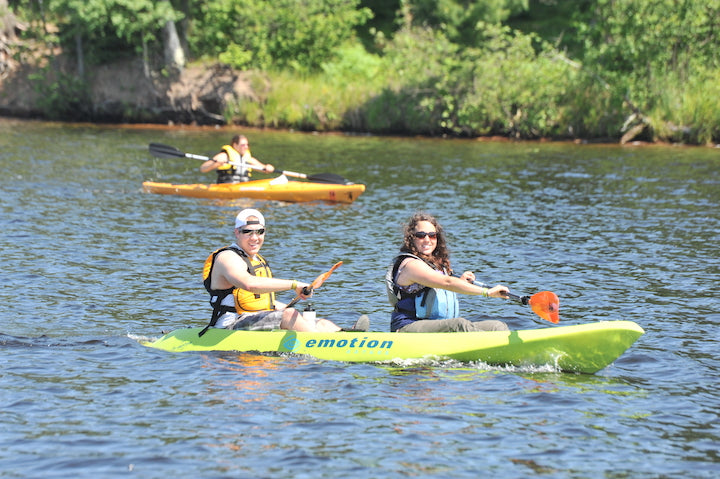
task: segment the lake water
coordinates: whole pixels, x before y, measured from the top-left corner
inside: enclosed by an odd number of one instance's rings
[[[720,278],[720,149],[494,142],[247,131],[254,155],[283,169],[310,173],[333,172],[367,185],[367,192],[351,205],[202,200],[144,194],[140,182],[150,179],[189,183],[213,181],[199,172],[197,159],[161,160],[148,155],[149,142],[165,143],[202,156],[216,152],[237,130],[202,128],[104,127],[0,120],[2,287],[0,291],[0,477],[134,477],[453,478],[500,477],[718,477],[720,473],[720,315],[717,291]],[[399,247],[402,223],[417,209],[435,213],[448,231],[454,268],[474,270],[481,281],[506,284],[519,295],[550,289],[560,296],[562,325],[619,319],[635,321],[647,331],[621,358],[595,375],[431,361],[385,364],[345,364],[304,357],[225,353],[168,353],[141,346],[139,339],[160,337],[162,330],[204,325],[210,313],[200,276],[203,261],[211,251],[232,241],[233,215],[247,205],[262,209],[269,224],[264,250],[277,276],[309,281],[341,259],[344,263],[311,300],[319,314],[347,327],[362,313],[370,315],[372,330],[389,331],[389,311],[382,284],[383,271]],[[460,306],[469,315],[501,316],[513,329],[553,327],[536,323],[529,308],[501,300],[464,297]]]

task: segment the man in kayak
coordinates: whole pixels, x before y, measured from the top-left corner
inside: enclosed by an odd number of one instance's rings
[[[304,293],[302,288],[309,287],[308,283],[292,280],[274,278],[266,261],[259,253],[264,242],[266,231],[265,220],[262,214],[254,209],[245,209],[236,216],[234,234],[237,241],[230,246],[218,249],[207,258],[203,270],[204,285],[211,297],[210,302],[213,307],[213,313],[208,327],[224,328],[234,330],[262,330],[285,329],[300,331],[331,332],[344,330],[327,319],[317,319],[313,321],[304,317],[295,308],[286,308],[285,304],[275,301],[275,293],[282,291],[291,291],[306,300],[310,295]],[[369,318],[363,314],[350,331],[367,331],[369,324]]]
[[[231,144],[223,146],[221,151],[200,166],[200,171],[204,173],[216,169],[218,174],[217,183],[236,183],[248,181],[250,176],[250,169],[262,170],[267,173],[274,172],[274,166],[270,164],[264,164],[252,156],[249,147],[249,141],[245,135],[235,135],[231,140]]]
[[[468,270],[459,277],[453,277],[444,232],[437,220],[431,214],[417,213],[411,217],[404,229],[404,237],[400,255],[395,258],[386,275],[386,283],[389,301],[394,307],[391,317],[391,332],[444,332],[509,330],[503,321],[493,320],[473,322],[459,316],[457,293],[490,297],[503,298],[508,291],[507,287],[500,285],[488,289],[474,284],[475,275]]]

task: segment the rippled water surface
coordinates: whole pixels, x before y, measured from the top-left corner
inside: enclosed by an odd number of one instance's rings
[[[333,172],[367,185],[367,192],[352,205],[290,204],[244,200],[225,202],[144,194],[139,185],[148,178],[189,184],[213,180],[199,172],[197,159],[159,160],[148,155],[148,142],[161,142],[201,156],[213,153],[236,132],[224,129],[98,127],[0,120],[2,286],[0,312],[0,477],[292,477],[296,478],[339,477],[717,477],[720,472],[719,327],[720,149],[648,146],[642,147],[434,140],[248,131],[254,155],[283,169],[310,173]],[[269,223],[264,251],[277,276],[310,280],[340,259],[345,263],[312,299],[319,313],[347,327],[362,313],[370,314],[373,330],[389,330],[389,314],[382,286],[383,271],[399,246],[401,222],[419,208],[437,215],[447,229],[456,269],[472,269],[484,282],[503,283],[522,294],[548,289],[560,295],[564,325],[619,319],[637,321],[647,332],[616,363],[594,375],[561,374],[549,367],[529,370],[447,362],[347,364],[296,356],[267,356],[233,353],[169,353],[144,347],[137,341],[177,327],[204,325],[210,312],[200,278],[202,263],[210,251],[232,240],[232,217],[246,205],[261,208]],[[513,329],[549,327],[535,323],[531,310],[503,301],[464,297],[460,306],[469,314],[501,316]]]

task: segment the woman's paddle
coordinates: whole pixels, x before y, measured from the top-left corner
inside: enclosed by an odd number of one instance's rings
[[[171,159],[176,158],[187,158],[205,161],[209,160],[210,157],[186,153],[172,146],[156,143],[149,143],[149,152],[154,156],[161,158]],[[347,185],[352,183],[340,175],[329,173],[323,173],[312,175],[290,171],[280,171],[276,170],[277,173],[292,177],[306,179],[312,182]],[[251,169],[255,169],[250,165],[245,165]],[[264,171],[259,169],[257,171]]]
[[[320,275],[311,283],[309,287],[305,287],[302,291],[304,295],[308,295],[312,293],[313,290],[319,288],[330,276],[337,268],[344,263],[341,261],[333,265],[331,269],[324,273]],[[286,308],[292,307],[302,298],[298,295],[287,304]]]
[[[536,314],[543,319],[556,324],[559,323],[559,299],[557,295],[550,291],[542,291],[529,296],[519,296],[509,292],[504,295],[524,305],[529,305]],[[491,287],[483,283],[473,280],[473,284],[481,287],[490,289]]]
[[[520,302],[525,305],[530,305],[532,310],[543,319],[556,324],[559,323],[559,299],[556,294],[550,291],[542,291],[529,296],[518,296],[511,293],[507,293],[508,297]]]

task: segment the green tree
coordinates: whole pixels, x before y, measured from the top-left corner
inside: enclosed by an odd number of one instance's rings
[[[427,26],[444,33],[450,41],[459,45],[472,46],[477,46],[487,39],[484,26],[488,24],[497,25],[505,21],[511,16],[528,9],[528,0],[402,0],[403,5],[402,9],[406,22],[414,26]]]
[[[156,44],[159,50],[161,45],[159,41],[167,22],[177,20],[180,16],[168,1],[136,0],[50,0],[48,8],[57,16],[61,43],[74,47],[79,57],[84,57],[93,63],[101,63],[123,54],[148,54],[148,44]]]
[[[555,58],[557,52],[533,35],[524,35],[501,25],[481,24],[485,37],[480,47],[462,47],[452,42],[441,32],[427,28],[402,28],[386,47],[384,59],[390,84],[377,99],[370,102],[367,109],[373,127],[379,131],[397,132],[410,131],[434,135],[442,133],[463,136],[499,134],[522,138],[571,135],[571,124],[564,114],[563,104],[571,94],[567,85],[575,78],[573,67]],[[540,45],[540,54],[536,50],[535,45]]]
[[[712,108],[703,107],[703,116],[698,115],[699,98],[708,97],[698,85],[716,84],[720,68],[720,30],[717,25],[720,14],[720,0],[595,0],[587,12],[578,17],[577,29],[584,42],[582,60],[584,69],[591,72],[615,98],[615,104],[629,106],[622,129],[625,133],[623,139],[628,140],[644,131],[653,138],[658,131],[687,132],[670,134],[680,140],[687,134],[696,141],[708,141],[711,135],[705,125],[701,125],[697,118],[711,118],[718,110],[716,98]],[[686,114],[676,115],[685,109]]]
[[[365,22],[372,15],[369,9],[359,7],[359,0],[275,0],[271,2],[264,0],[250,0],[242,2],[235,0],[215,0],[208,2],[198,2],[194,3],[191,45],[192,51],[198,55],[208,55],[239,69],[291,69],[299,71],[317,71],[323,63],[332,59],[339,47],[353,38],[355,27]]]
[[[720,29],[717,24],[720,17],[720,0],[596,0],[594,7],[578,20],[577,27],[585,40],[583,62],[605,72],[649,79],[658,72],[672,71],[682,76],[701,65],[705,67],[720,68]]]

